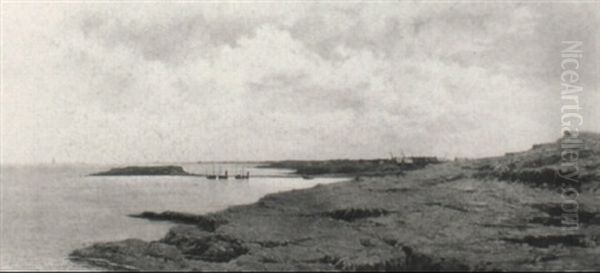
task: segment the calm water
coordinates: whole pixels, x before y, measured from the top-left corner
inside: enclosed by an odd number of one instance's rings
[[[344,180],[339,178],[317,178],[309,181],[298,178],[254,178],[247,181],[215,181],[197,177],[151,177],[147,176],[129,177],[90,177],[86,174],[106,170],[112,166],[49,166],[43,167],[2,167],[0,175],[0,269],[59,270],[74,270],[91,269],[68,261],[67,256],[72,250],[100,241],[110,241],[132,238],[155,240],[161,238],[173,224],[165,222],[156,222],[127,217],[127,215],[144,211],[161,211],[170,210],[197,213],[205,213],[221,210],[229,206],[255,202],[265,194],[335,182]],[[182,165],[188,172],[201,173],[211,172],[215,165],[186,164]],[[290,171],[273,169],[259,169],[247,167],[252,174],[285,174]],[[240,170],[240,165],[222,165],[221,169]]]

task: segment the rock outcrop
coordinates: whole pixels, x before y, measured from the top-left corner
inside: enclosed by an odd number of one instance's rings
[[[185,224],[195,225],[199,228],[203,230],[212,232],[215,231],[218,226],[223,224],[226,222],[217,216],[207,216],[188,213],[175,212],[171,211],[166,211],[161,213],[149,212],[144,212],[139,214],[131,215],[129,217],[141,218],[158,221],[168,221]]]
[[[600,135],[594,133],[584,132],[576,136],[566,136],[553,143],[541,144],[534,145],[530,151],[509,154],[503,157],[480,160],[477,166],[478,176],[526,183],[531,186],[553,188],[557,188],[576,183],[578,188],[583,191],[600,192]]]

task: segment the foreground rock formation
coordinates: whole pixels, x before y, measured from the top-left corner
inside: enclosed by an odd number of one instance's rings
[[[166,213],[144,213],[138,216],[158,220],[172,220],[183,224],[174,228],[162,239],[152,242],[131,239],[119,242],[99,243],[71,253],[73,260],[111,268],[138,270],[379,270],[389,271],[410,270],[494,270],[600,270],[600,200],[598,196],[600,144],[599,135],[585,134],[585,146],[580,154],[582,186],[578,198],[579,229],[565,229],[561,222],[563,198],[559,186],[547,177],[547,169],[557,169],[556,153],[560,156],[560,147],[555,143],[535,146],[531,151],[494,158],[438,164],[403,174],[378,177],[358,177],[352,181],[269,195],[254,204],[233,207],[221,212],[205,215]],[[538,171],[544,175],[530,175]]]

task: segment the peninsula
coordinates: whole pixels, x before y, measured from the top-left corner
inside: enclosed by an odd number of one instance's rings
[[[177,176],[194,175],[185,171],[182,167],[178,166],[131,166],[119,168],[113,168],[107,171],[91,174],[93,176],[129,176],[152,175],[158,175],[156,176],[165,175]]]

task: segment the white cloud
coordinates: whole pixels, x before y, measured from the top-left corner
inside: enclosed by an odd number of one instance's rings
[[[550,140],[558,135],[557,96],[548,95],[554,69],[547,65],[554,48],[535,42],[556,39],[543,25],[563,18],[554,14],[562,7],[512,4],[474,5],[444,3],[328,4],[198,4],[187,4],[3,5],[2,162],[66,161],[119,162],[126,161],[378,157],[402,150],[412,154],[479,156],[526,148],[533,143]]]

